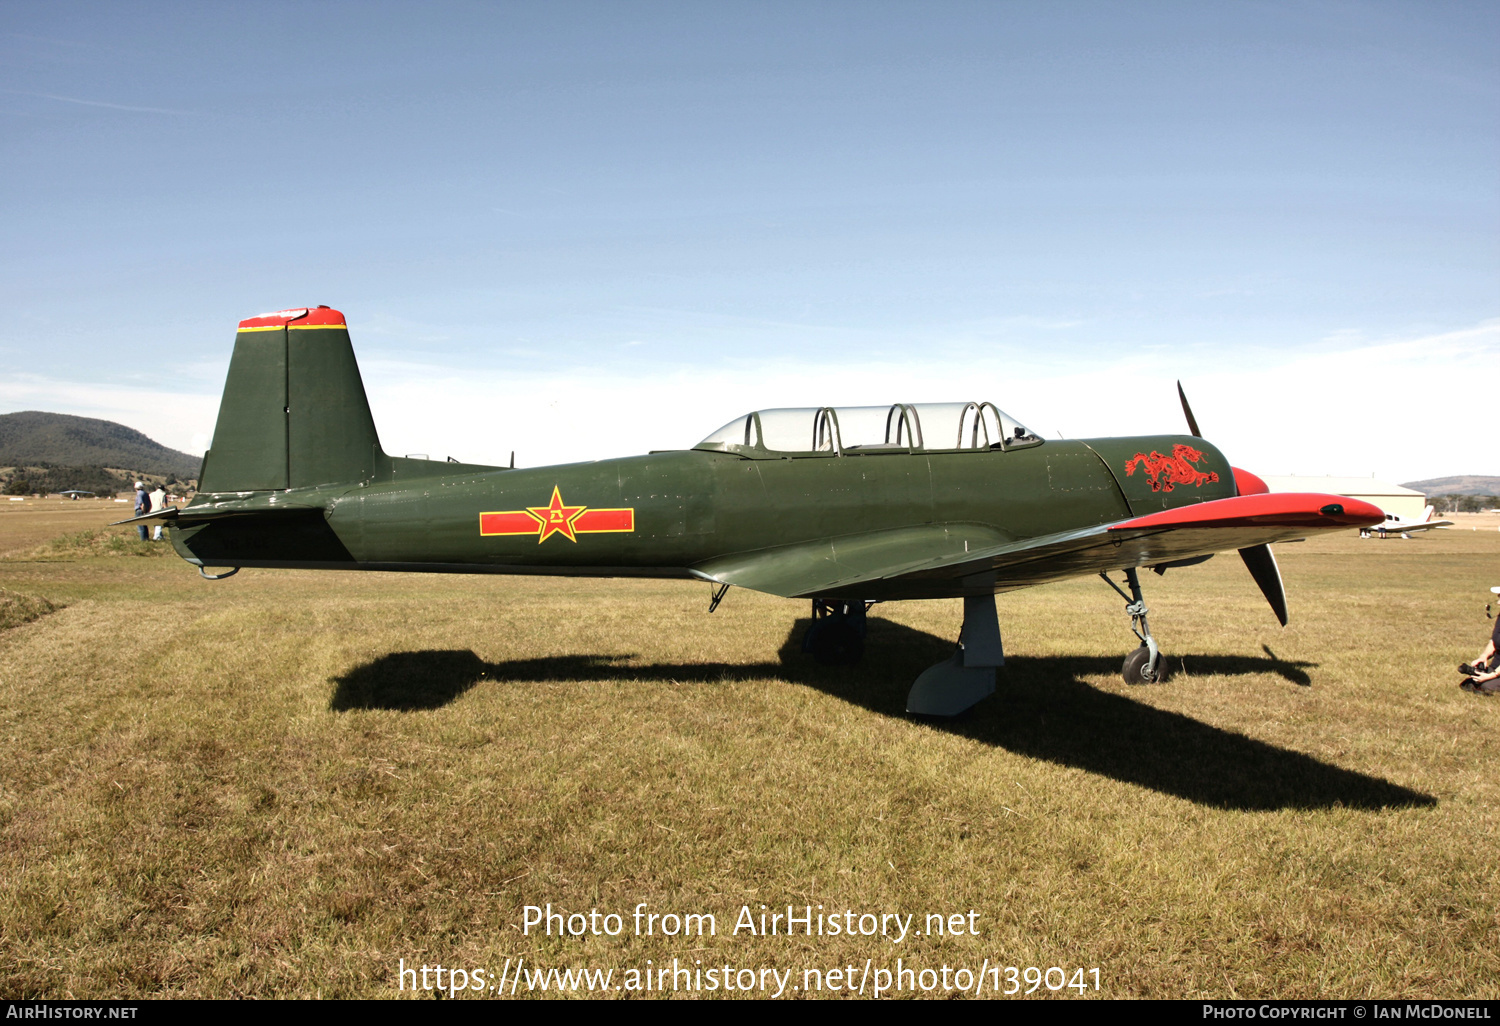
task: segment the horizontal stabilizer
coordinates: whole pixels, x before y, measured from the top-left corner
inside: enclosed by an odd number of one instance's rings
[[[167,522],[175,520],[179,514],[179,507],[170,506],[161,510],[139,515],[112,523],[108,526],[116,526],[125,524],[140,523],[156,520]]]
[[[201,501],[201,497],[185,507],[170,506],[162,510],[129,518],[110,525],[129,524],[156,520],[191,523],[228,517],[271,514],[305,513],[311,511],[323,512],[323,505],[287,500],[283,493],[253,494]]]

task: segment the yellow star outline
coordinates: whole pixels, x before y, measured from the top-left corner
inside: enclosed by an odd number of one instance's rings
[[[577,541],[574,531],[574,523],[587,507],[583,506],[571,507],[563,504],[558,486],[555,485],[551,501],[547,507],[528,507],[526,511],[540,523],[541,528],[538,545],[554,534],[561,534],[573,543]]]

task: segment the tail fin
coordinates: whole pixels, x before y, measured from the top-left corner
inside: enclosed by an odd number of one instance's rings
[[[381,449],[342,313],[327,307],[279,311],[240,322],[211,448],[205,458],[199,490],[206,492],[274,490],[329,484],[369,481],[388,460]]]
[[[1432,521],[1435,509],[1433,505],[1427,505],[1424,509],[1420,522]]]

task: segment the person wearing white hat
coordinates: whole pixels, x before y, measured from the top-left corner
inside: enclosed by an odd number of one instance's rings
[[[1500,660],[1496,654],[1500,644],[1500,618],[1497,618],[1490,639],[1473,664],[1461,664],[1459,668],[1460,672],[1466,674],[1466,679],[1460,685],[1463,690],[1487,696],[1500,693]],[[1491,592],[1500,597],[1500,587],[1491,587]]]

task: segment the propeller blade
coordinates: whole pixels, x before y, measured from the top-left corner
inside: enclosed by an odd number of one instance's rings
[[[1240,549],[1239,553],[1253,578],[1261,590],[1282,626],[1287,626],[1288,616],[1284,589],[1279,569],[1269,545],[1261,545]]]
[[[1180,379],[1177,383],[1177,388],[1182,408],[1186,418],[1191,434],[1196,437],[1203,437],[1199,429],[1181,384]]]

